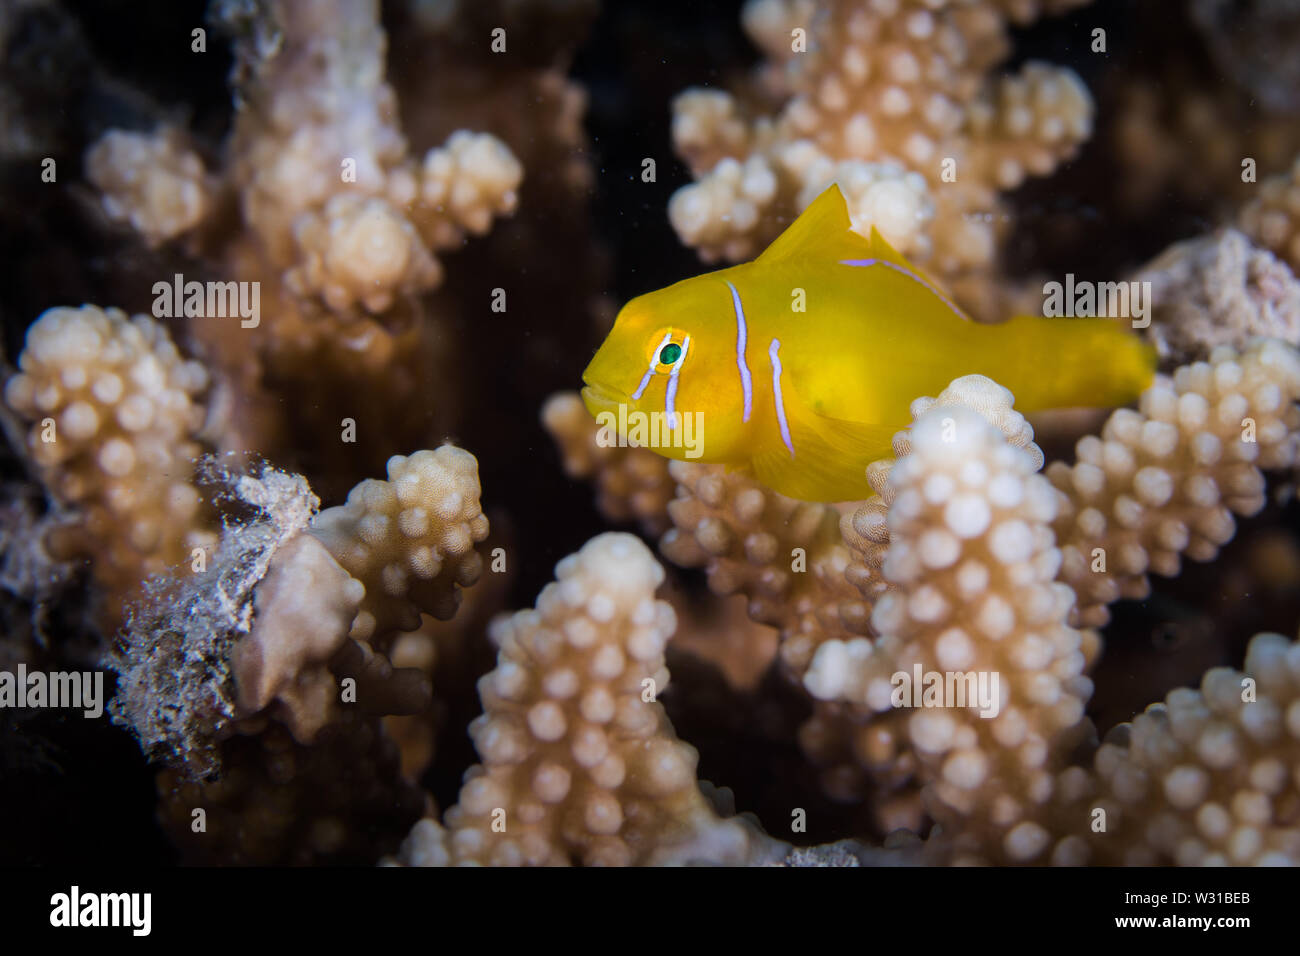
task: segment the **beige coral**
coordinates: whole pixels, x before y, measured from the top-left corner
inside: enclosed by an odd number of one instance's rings
[[[1087,835],[1093,863],[1133,865],[1297,865],[1300,861],[1300,832],[1295,813],[1300,796],[1295,770],[1300,763],[1300,644],[1277,634],[1260,634],[1249,645],[1243,671],[1218,667],[1207,672],[1198,689],[1179,689],[1109,735],[1094,760],[1098,794],[1076,806],[1072,821],[1077,833]]]
[[[1042,13],[1039,4],[894,0],[864,4],[844,0],[820,6],[798,0],[750,0],[741,19],[771,60],[749,100],[718,91],[686,91],[674,102],[674,142],[698,181],[677,191],[670,204],[670,218],[680,237],[707,258],[743,259],[758,252],[832,179],[847,188],[856,229],[865,232],[873,224],[901,251],[926,261],[948,280],[992,267],[1002,212],[997,192],[1018,186],[1030,175],[1044,175],[1073,153],[1091,131],[1092,100],[1071,70],[1030,62],[1016,75],[992,80],[985,73],[1007,54],[1006,19],[1027,22]],[[773,116],[748,102],[766,98],[784,102]],[[1047,5],[1062,10],[1074,3]]]
[[[346,714],[341,721],[326,727],[311,746],[295,741],[287,729],[273,722],[257,735],[236,735],[221,743],[221,776],[211,780],[189,780],[183,772],[166,768],[157,777],[159,822],[188,863],[204,865],[273,865],[370,864],[381,853],[396,850],[405,831],[420,817],[426,797],[401,774],[398,749],[383,733],[378,719]],[[196,809],[203,809],[204,828],[195,827]]]
[[[841,518],[840,527],[844,542],[853,556],[845,573],[848,580],[868,599],[874,598],[884,587],[881,570],[890,539],[887,515],[896,493],[889,480],[895,459],[883,459],[868,466],[866,475],[875,495]],[[1043,463],[1042,451],[1033,443],[1034,429],[1014,407],[1014,396],[1009,391],[981,374],[956,378],[936,397],[921,397],[911,402],[910,411],[914,420],[934,409],[970,409],[977,412],[1000,432],[1008,443],[1028,455],[1038,469]],[[894,455],[901,459],[911,452],[911,433],[905,429],[895,435],[892,443]]]
[[[1238,354],[1226,346],[1214,350],[1208,360],[1179,368],[1171,378],[1162,377],[1141,396],[1138,410],[1121,409],[1110,416],[1100,436],[1090,436],[1078,442],[1076,464],[1053,462],[1045,473],[1068,502],[1054,523],[1063,558],[1060,578],[1078,594],[1078,621],[1096,627],[1108,621],[1107,605],[1120,597],[1142,598],[1149,593],[1148,571],[1171,577],[1179,571],[1182,554],[1199,561],[1211,560],[1236,531],[1233,515],[1252,516],[1265,505],[1263,469],[1294,466],[1300,434],[1300,357],[1294,348],[1276,340],[1262,340]]]
[[[284,277],[287,290],[305,299],[318,294],[329,307],[342,313],[355,303],[372,312],[381,312],[391,307],[396,297],[422,292],[437,285],[443,274],[440,266],[424,245],[415,227],[399,209],[382,198],[341,192],[327,199],[318,214],[304,214],[295,222],[294,233],[299,249],[299,263],[289,268]]]
[[[1300,341],[1300,286],[1289,268],[1271,253],[1252,244],[1245,235],[1234,229],[1224,229],[1212,235],[1176,243],[1133,275],[1133,280],[1151,283],[1151,321],[1148,334],[1164,360],[1180,364],[1206,357],[1216,346],[1229,345],[1240,349],[1252,337],[1276,338],[1292,342]]]
[[[483,764],[468,771],[458,804],[446,812],[446,857],[423,849],[420,855],[433,862],[552,865],[575,863],[615,865],[690,862],[738,863],[756,860],[769,851],[773,843],[740,819],[720,820],[702,793],[695,776],[696,752],[676,737],[656,696],[668,686],[663,651],[676,623],[670,606],[653,598],[664,573],[645,546],[630,534],[604,533],[558,564],[555,581],[542,591],[535,608],[498,621],[493,637],[500,649],[497,667],[479,682],[485,712],[470,728]]]
[[[804,681],[817,698],[841,700],[888,716],[867,726],[877,748],[913,753],[927,809],[944,830],[943,841],[954,857],[1025,862],[1045,858],[1052,836],[1041,820],[1054,796],[1054,783],[1068,745],[1075,743],[1092,684],[1085,676],[1084,635],[1065,624],[1074,601],[1070,588],[1055,581],[1060,558],[1050,526],[1059,505],[1051,485],[1037,473],[1042,458],[1014,446],[975,409],[935,404],[922,411],[908,433],[908,452],[890,470],[889,547],[881,570],[889,587],[872,614],[878,639],[822,643]],[[939,674],[941,691],[917,710],[911,693],[897,698],[900,673],[910,680]]]
[[[1259,194],[1242,208],[1238,218],[1239,227],[1254,241],[1275,253],[1289,264],[1293,270],[1300,271],[1300,158],[1297,158],[1288,172],[1267,178],[1258,185]]]
[[[419,293],[438,286],[443,276],[442,267],[432,252],[459,246],[467,233],[486,234],[494,217],[514,212],[523,169],[507,148],[493,136],[461,130],[452,134],[445,146],[428,151],[420,171],[404,167],[389,172],[385,195],[343,191],[334,192],[317,211],[302,212],[293,222],[299,261],[284,274],[287,287],[301,297],[319,294],[331,309],[343,313],[356,303],[375,314],[389,309],[397,297]]]
[[[669,470],[678,483],[678,497],[668,505],[674,527],[662,538],[661,550],[671,561],[685,567],[705,567],[710,589],[721,596],[741,592],[747,599],[751,618],[781,630],[780,660],[796,675],[803,672],[820,642],[830,637],[845,637],[865,633],[871,604],[844,579],[850,556],[840,537],[838,510],[827,505],[795,501],[764,488],[752,476],[720,466],[673,461]]]
[[[298,742],[311,742],[323,726],[338,720],[342,701],[366,715],[407,715],[426,711],[431,700],[427,674],[432,664],[415,648],[401,643],[398,631],[415,631],[424,613],[445,620],[455,615],[463,589],[476,583],[483,561],[474,547],[488,535],[487,521],[481,511],[476,458],[465,450],[446,445],[389,460],[389,481],[365,480],[353,489],[346,504],[298,518],[274,546],[252,596],[252,610],[240,616],[240,637],[231,654],[237,717],[246,722],[271,716],[286,724]],[[340,680],[351,679],[350,695],[343,696]]]
[[[150,133],[110,130],[93,145],[85,157],[87,178],[101,192],[104,209],[111,219],[128,222],[153,247],[191,230],[199,224],[213,207],[215,185],[198,155],[187,147],[180,132],[174,128],[164,127]]]
[[[388,481],[364,480],[349,494],[347,504],[323,511],[313,523],[311,533],[323,542],[343,568],[367,588],[351,630],[351,637],[368,642],[393,629],[413,631],[419,625],[421,612],[443,619],[453,616],[460,601],[459,589],[472,585],[482,572],[482,557],[473,547],[488,535],[488,519],[482,514],[476,459],[471,454],[448,443],[434,451],[422,450],[408,457],[394,455],[387,464]]]
[[[566,475],[576,478],[591,478],[596,484],[597,506],[603,516],[611,522],[637,521],[648,534],[659,535],[669,526],[667,508],[674,495],[675,484],[668,472],[668,460],[648,449],[602,443],[598,440],[599,428],[585,408],[577,392],[562,392],[551,396],[542,407],[541,421],[557,444]]]
[[[513,212],[523,169],[508,148],[492,135],[456,131],[443,146],[429,151],[420,164],[407,155],[407,145],[398,125],[396,97],[384,74],[385,42],[374,0],[278,0],[272,9],[284,46],[259,64],[245,91],[251,106],[238,112],[234,135],[232,180],[242,195],[244,215],[291,290],[307,300],[317,296],[335,312],[385,312],[397,297],[430,290],[440,282],[443,273],[432,253],[458,245],[466,232],[485,233],[494,217]]]
[[[202,450],[195,438],[205,419],[200,397],[207,386],[207,373],[199,363],[183,359],[164,327],[144,314],[129,318],[123,311],[86,305],[80,308],[59,307],[47,310],[27,331],[27,344],[19,360],[20,371],[5,384],[6,404],[32,424],[26,447],[50,492],[76,515],[74,522],[55,530],[48,544],[57,557],[90,557],[96,579],[119,601],[147,576],[192,559],[192,550],[213,544],[198,489],[193,482],[194,460]]]
[[[1139,598],[1148,594],[1147,570],[1169,576],[1177,573],[1182,553],[1201,561],[1210,560],[1235,531],[1233,513],[1249,517],[1265,504],[1262,468],[1285,468],[1295,463],[1300,424],[1300,358],[1293,348],[1275,340],[1260,340],[1239,355],[1226,345],[1215,350],[1208,361],[1180,367],[1171,378],[1161,377],[1141,397],[1138,411],[1123,409],[1111,414],[1101,434],[1080,440],[1075,465],[1051,462],[1046,475],[1067,500],[1053,524],[1062,553],[1061,579],[1077,592],[1075,621],[1093,628],[1108,621],[1106,605],[1122,596]],[[878,462],[869,467],[868,479],[878,494],[843,521],[844,538],[855,556],[847,576],[869,596],[878,590],[878,574],[890,539],[884,518],[891,494],[887,483],[890,462]],[[982,408],[1015,444],[1025,446],[1033,432],[1007,402],[1010,418],[1001,418],[993,403]],[[978,375],[957,382],[939,401],[971,402],[955,387],[962,381],[979,382]],[[895,453],[907,454],[906,436],[895,441]],[[913,406],[914,415],[927,406],[924,400]]]
[[[237,704],[241,715],[257,714],[277,702],[276,714],[299,741],[310,741],[332,715],[340,692],[328,663],[344,644],[366,588],[338,565],[318,539],[310,535],[297,534],[279,549],[254,594],[255,616],[251,632],[234,646],[231,665],[237,688]]]

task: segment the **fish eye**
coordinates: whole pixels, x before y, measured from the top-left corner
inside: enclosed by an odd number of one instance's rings
[[[658,330],[647,343],[647,356],[651,371],[661,375],[670,374],[683,362],[690,350],[690,336],[679,329],[669,327]]]

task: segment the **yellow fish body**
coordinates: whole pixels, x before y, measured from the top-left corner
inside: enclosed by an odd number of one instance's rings
[[[629,301],[583,375],[585,407],[606,427],[663,455],[752,468],[760,482],[789,497],[811,501],[856,501],[872,494],[864,473],[869,462],[890,456],[892,435],[910,423],[910,403],[919,396],[936,395],[959,375],[982,373],[1012,390],[1021,411],[1070,406],[1114,406],[1131,402],[1154,378],[1154,351],[1109,319],[1019,316],[996,326],[972,322],[930,280],[893,250],[874,229],[870,240],[853,231],[839,187],[832,185],[755,261],[686,280]]]

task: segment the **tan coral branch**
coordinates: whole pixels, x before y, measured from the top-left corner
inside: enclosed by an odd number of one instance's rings
[[[469,771],[457,805],[447,812],[446,852],[419,854],[437,862],[550,865],[576,863],[616,865],[701,861],[739,863],[769,852],[772,843],[740,819],[720,820],[695,781],[696,751],[677,739],[657,696],[668,684],[663,650],[676,624],[671,607],[653,597],[664,573],[645,546],[630,534],[604,533],[556,566],[557,580],[542,591],[535,608],[499,621],[493,639],[500,648],[497,667],[479,681],[485,712],[470,728],[483,764]]]

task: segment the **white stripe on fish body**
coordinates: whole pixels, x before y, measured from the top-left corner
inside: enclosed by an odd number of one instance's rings
[[[769,357],[772,368],[774,402],[780,430],[784,443],[788,450],[792,459],[796,456],[786,416],[781,386],[782,367],[778,355],[780,344],[778,339],[772,338],[769,350]]]
[[[742,422],[747,423],[750,419],[752,408],[752,380],[745,356],[747,341],[747,326],[740,297],[737,288],[729,281],[725,281],[731,292],[737,325],[737,335],[736,358],[743,392],[744,402]]]
[[[674,407],[680,369],[687,355],[690,343],[690,335],[685,335],[682,345],[681,353],[671,369],[665,395],[665,404],[666,422],[668,430],[675,430],[677,426],[677,414]]]

